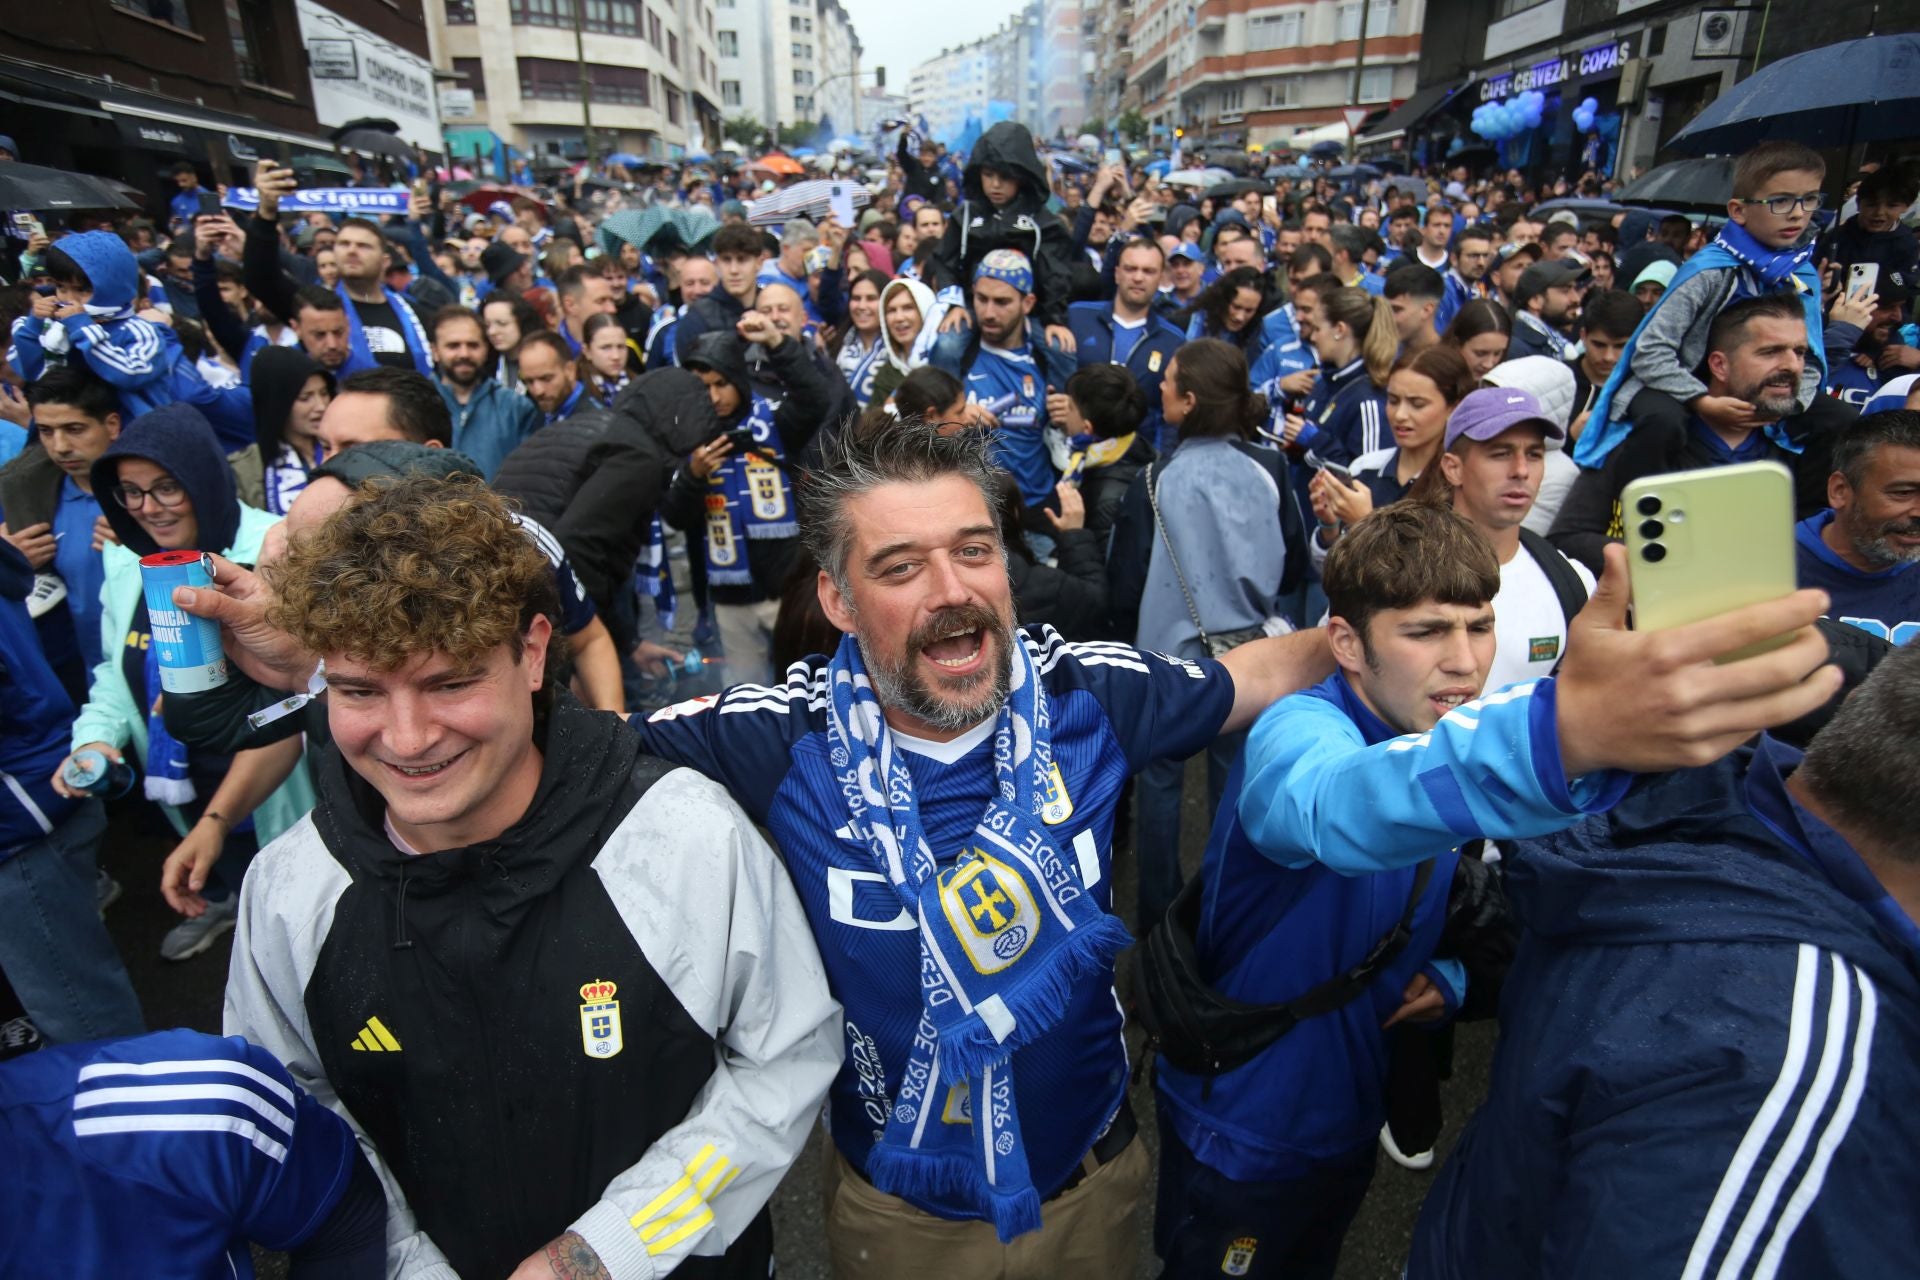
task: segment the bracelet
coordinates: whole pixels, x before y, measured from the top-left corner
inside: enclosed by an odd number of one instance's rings
[[[225,830],[230,832],[233,826],[232,821],[214,809],[208,808],[201,816],[201,821],[211,819],[220,824]]]

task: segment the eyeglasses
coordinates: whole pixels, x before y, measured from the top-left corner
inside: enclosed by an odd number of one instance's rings
[[[128,484],[115,486],[111,491],[116,501],[124,508],[130,510],[139,509],[149,497],[162,508],[174,508],[183,504],[187,497],[185,489],[177,480],[170,478],[160,479],[151,489],[144,489]]]
[[[1756,199],[1743,198],[1742,202],[1751,205],[1764,205],[1769,212],[1777,216],[1786,216],[1803,206],[1808,213],[1818,212],[1824,205],[1825,195],[1821,192],[1815,192],[1804,195],[1782,195]]]

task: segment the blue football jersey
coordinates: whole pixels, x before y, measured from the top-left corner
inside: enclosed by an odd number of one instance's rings
[[[352,1174],[356,1139],[347,1123],[299,1089],[279,1061],[246,1040],[175,1030],[119,1041],[55,1046],[0,1066],[0,1275],[139,1276],[146,1280],[191,1280],[252,1276],[248,1240],[275,1251],[292,1250],[315,1231],[337,1204]]]
[[[780,686],[742,686],[633,719],[650,752],[721,780],[750,815],[771,830],[808,915],[836,998],[845,1006],[846,1058],[830,1092],[830,1127],[839,1150],[859,1170],[884,1128],[921,1019],[920,954],[916,929],[864,842],[850,836],[846,805],[828,758],[826,659],[795,663]],[[1233,705],[1233,680],[1219,664],[1166,658],[1114,643],[1067,643],[1049,627],[1025,638],[1049,697],[1057,781],[1047,810],[1055,843],[1103,908],[1111,909],[1113,817],[1127,778],[1151,760],[1189,756],[1215,738]],[[1121,1014],[1109,973],[1078,983],[1055,1030],[1012,1056],[1014,1090],[1035,1186],[1045,1197],[1062,1185],[1121,1103],[1129,1077]],[[994,792],[992,719],[949,743],[920,742],[896,733],[895,744],[908,752],[923,829],[943,868],[954,864]],[[943,1102],[941,1123],[971,1123],[963,1084]],[[959,1204],[930,1199],[914,1202],[943,1218],[977,1216]]]

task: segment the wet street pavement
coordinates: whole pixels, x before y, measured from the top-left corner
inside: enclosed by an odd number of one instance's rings
[[[140,819],[152,811],[125,808],[116,813],[102,850],[102,860],[124,888],[124,895],[108,912],[108,924],[127,962],[150,1027],[183,1026],[218,1031],[231,934],[201,956],[174,965],[158,957],[159,940],[177,919],[157,892],[159,867],[171,844],[140,832]],[[1372,1188],[1348,1237],[1338,1273],[1341,1280],[1398,1280],[1418,1209],[1433,1175],[1404,1170],[1382,1156]],[[778,1191],[774,1205],[779,1274],[787,1280],[828,1280],[821,1207],[822,1155],[817,1135]],[[1441,1142],[1442,1157],[1485,1088],[1494,1037],[1490,1023],[1461,1028],[1456,1043],[1454,1078],[1443,1087],[1447,1126]],[[1183,834],[1184,861],[1191,872],[1205,839],[1204,769],[1195,764],[1188,781]],[[1136,1215],[1141,1236],[1142,1278],[1159,1274],[1151,1249],[1152,1190]],[[1143,1140],[1156,1147],[1151,1086],[1143,1079],[1133,1092]],[[1131,918],[1134,883],[1132,860],[1123,855],[1116,866],[1116,891],[1123,918]],[[261,1273],[268,1278],[285,1275],[277,1258],[263,1257]]]

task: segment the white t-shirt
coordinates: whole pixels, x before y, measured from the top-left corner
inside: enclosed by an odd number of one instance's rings
[[[1500,588],[1494,599],[1496,653],[1484,687],[1488,693],[1508,685],[1549,675],[1565,650],[1568,622],[1547,576],[1535,558],[1522,546],[1501,568]],[[1594,577],[1584,565],[1569,561],[1590,594],[1595,586]]]

